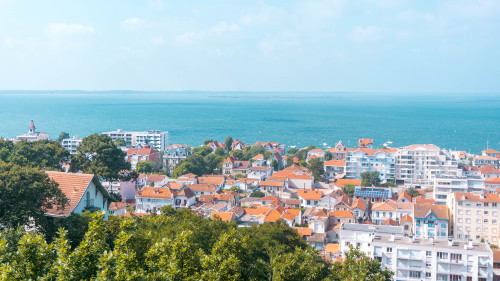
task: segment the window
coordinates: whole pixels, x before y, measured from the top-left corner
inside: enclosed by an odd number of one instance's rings
[[[432,252],[430,251],[426,251],[426,256],[431,256],[432,254]]]
[[[492,228],[492,232],[495,233],[497,233],[497,229],[496,228]]]
[[[426,278],[431,278],[432,277],[431,272],[426,272]]]
[[[479,224],[481,223],[481,219],[476,219],[476,223]]]
[[[459,209],[458,212],[458,214],[461,214],[459,215],[463,214],[463,210],[461,209]]]
[[[437,255],[438,259],[448,259],[448,253],[444,252],[438,252]]]
[[[407,225],[405,225],[404,228],[404,230],[409,230],[409,226]]]
[[[469,215],[471,214],[471,210],[466,210],[466,214]]]
[[[462,200],[461,202],[460,200],[458,203],[459,206],[462,206],[463,204]]]
[[[485,204],[484,202],[484,207],[488,207],[489,205],[490,204],[486,202]]]
[[[451,253],[450,256],[450,260],[460,261],[462,260],[462,256],[461,254]]]
[[[466,218],[466,223],[469,224],[471,223],[471,219],[470,218]]]
[[[471,206],[471,203],[470,202],[466,202],[466,206],[469,207]]]
[[[484,211],[484,215],[488,215],[489,214],[488,211]]]
[[[419,271],[410,271],[409,274],[410,278],[420,278],[421,274],[421,272]]]
[[[476,232],[481,232],[481,227],[476,227]]]
[[[496,211],[492,211],[492,215],[496,217],[497,215],[498,217],[498,212]]]
[[[481,210],[477,210],[477,215],[481,215]]]
[[[486,226],[483,231],[486,232],[488,232],[488,228]]]
[[[428,262],[426,263],[426,267],[429,267],[427,268],[431,267],[432,264]]]
[[[391,247],[387,247],[387,251],[388,253],[392,253],[392,248]]]
[[[446,228],[446,224],[441,224],[441,228]]]
[[[476,203],[476,206],[479,207],[481,206],[481,203]]]
[[[462,229],[462,226],[458,226],[457,229],[458,231],[462,231],[463,227]]]
[[[458,218],[458,223],[462,223],[463,221],[463,219],[462,218]]]
[[[484,219],[483,221],[484,223],[488,223],[488,219]]]

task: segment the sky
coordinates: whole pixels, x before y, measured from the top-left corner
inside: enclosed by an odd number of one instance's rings
[[[397,0],[225,1],[172,1],[90,0],[82,1],[64,0],[44,1],[0,0],[0,90],[54,90],[58,89],[101,90],[194,90],[217,91],[314,91],[337,92],[467,92],[499,92],[500,76],[500,1],[496,0]]]

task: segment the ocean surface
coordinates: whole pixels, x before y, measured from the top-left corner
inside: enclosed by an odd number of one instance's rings
[[[30,120],[34,120],[37,130],[47,132],[54,140],[62,130],[73,136],[83,137],[90,134],[119,129],[140,131],[154,129],[169,131],[169,144],[178,143],[198,146],[206,139],[210,138],[222,141],[229,135],[246,143],[258,141],[274,141],[300,147],[311,145],[319,147],[333,146],[339,140],[352,147],[356,146],[358,138],[373,138],[376,147],[390,141],[395,148],[416,143],[432,143],[444,148],[464,150],[479,153],[489,142],[489,147],[500,149],[500,94],[406,94],[360,93],[230,92],[144,92],[122,91],[98,92],[70,91],[0,91],[0,136],[10,138],[27,132]]]

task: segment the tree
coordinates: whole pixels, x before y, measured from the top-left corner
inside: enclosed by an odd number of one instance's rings
[[[192,149],[192,154],[200,155],[200,156],[204,157],[208,155],[214,151],[209,147],[207,146],[203,146],[201,147],[196,147]]]
[[[260,198],[265,196],[265,193],[264,193],[260,191],[253,191],[249,196],[249,197],[253,197]]]
[[[288,157],[286,163],[286,167],[292,166],[294,164],[293,159],[293,157]]]
[[[65,132],[61,132],[58,137],[56,141],[60,143],[61,143],[63,139],[68,139],[70,137],[69,133]]]
[[[232,150],[230,154],[234,156],[238,159],[240,160],[244,159],[244,154],[242,150]]]
[[[270,166],[273,167],[274,171],[278,171],[279,169],[279,164],[277,160],[275,159],[274,158],[271,162]]]
[[[191,154],[193,155],[188,156],[180,165],[175,168],[173,173],[174,177],[178,177],[184,174],[188,173],[192,173],[197,175],[200,176],[209,172],[208,169],[207,165],[203,157],[199,155],[195,154]]]
[[[415,187],[411,187],[407,189],[406,188],[406,193],[412,197],[416,197],[420,195],[420,194],[416,188]]]
[[[230,136],[228,136],[225,140],[224,145],[227,152],[230,152],[232,148],[233,140],[234,139]]]
[[[152,161],[141,161],[136,164],[136,171],[140,173],[152,173],[155,165]]]
[[[323,161],[320,160],[320,158],[314,158],[310,160],[307,166],[308,170],[313,173],[313,176],[316,181],[321,181],[322,178],[321,177],[324,173],[324,165]]]
[[[119,138],[120,139],[116,139],[114,142],[115,146],[118,147],[124,147],[126,146],[126,142],[123,139]]]
[[[291,148],[287,151],[287,155],[295,155],[298,151],[298,149],[293,147]]]
[[[45,211],[55,207],[59,209],[64,208],[67,199],[55,182],[51,181],[45,173],[34,168],[24,167],[11,163],[6,163],[0,160],[0,227],[10,228],[29,224],[31,218],[39,226],[46,227],[46,222]]]
[[[379,172],[377,171],[373,171],[375,172],[365,172],[361,173],[362,182],[361,185],[364,186],[379,186],[380,184]]]
[[[206,156],[205,156],[204,160],[207,166],[207,170],[206,173],[212,174],[219,166],[225,159],[224,157],[219,155],[214,154],[210,154]]]
[[[302,280],[306,281],[323,280],[324,276],[327,271],[327,263],[320,258],[317,253],[310,249],[305,249],[297,248],[294,252],[283,254],[276,254],[272,256],[271,261],[272,280],[279,281],[285,281]]]
[[[208,139],[204,140],[204,144],[206,147],[206,145],[211,143],[215,140],[211,139]]]
[[[261,145],[257,145],[253,146],[246,146],[243,151],[244,155],[243,159],[239,159],[242,160],[248,160],[256,156],[257,155],[262,154],[264,155],[266,151]]]
[[[377,260],[373,260],[369,258],[357,248],[353,248],[351,244],[349,251],[346,251],[344,262],[334,262],[331,272],[333,273],[328,280],[337,281],[355,281],[359,280],[374,281],[390,281],[393,274],[389,269],[382,269],[380,264]]]
[[[305,160],[307,159],[307,155],[309,151],[316,148],[315,146],[310,146],[304,149],[302,149],[297,152],[297,156],[299,159],[300,160]]]
[[[67,162],[70,155],[68,151],[61,146],[61,144],[55,141],[47,140],[40,140],[35,142],[19,141],[15,143],[7,155],[6,162],[11,162],[23,166],[27,166],[51,170],[60,170],[63,163]]]
[[[352,197],[354,196],[355,188],[355,186],[351,184],[345,184],[343,190],[343,191],[347,196]]]
[[[324,159],[325,161],[329,161],[333,159],[333,155],[330,151],[326,151],[324,155]]]
[[[224,156],[225,154],[224,149],[220,147],[219,147],[215,150],[214,154],[218,156]]]
[[[130,164],[125,159],[127,154],[117,147],[116,147],[109,136],[105,135],[92,134],[84,138],[81,143],[77,148],[77,154],[73,155],[71,161],[71,171],[73,172],[82,171],[89,174],[94,174],[98,177],[108,180],[113,180],[123,178],[121,171],[130,169]]]

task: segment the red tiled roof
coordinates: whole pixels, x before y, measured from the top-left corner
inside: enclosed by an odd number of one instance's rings
[[[352,212],[345,210],[335,210],[334,212],[330,213],[330,216],[337,217],[354,217],[354,214]]]
[[[138,193],[135,197],[150,198],[165,198],[169,199],[174,197],[174,193],[168,188],[154,187],[143,187]]]
[[[321,200],[323,193],[321,190],[317,190],[311,189],[313,190],[297,190],[297,195],[301,198],[302,198],[306,200]]]
[[[325,166],[342,166],[342,167],[346,165],[345,162],[346,161],[338,160],[329,160],[324,163]]]
[[[69,201],[63,210],[57,210],[57,207],[55,206],[51,209],[45,212],[52,215],[61,216],[69,216],[74,209],[78,204],[82,198],[87,188],[90,184],[94,176],[95,175],[89,174],[82,174],[70,173],[58,172],[46,171],[46,173],[50,179],[58,183],[59,188],[65,195]]]

